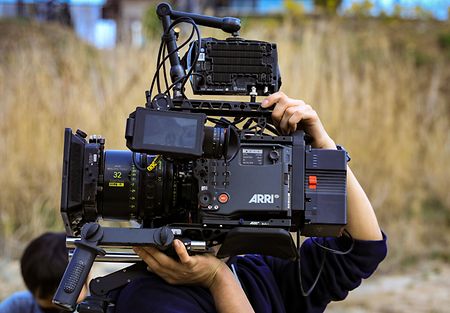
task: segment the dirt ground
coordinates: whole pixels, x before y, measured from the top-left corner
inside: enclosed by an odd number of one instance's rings
[[[376,312],[383,313],[445,313],[450,312],[450,264],[442,264],[429,263],[413,266],[403,273],[388,274],[377,273],[374,277],[364,281],[360,287],[355,290],[343,301],[330,304],[326,312],[337,313],[372,313]],[[24,288],[20,275],[19,265],[17,261],[11,261],[0,258],[0,301],[13,292]],[[93,270],[93,276],[103,275],[124,267],[123,265],[117,264],[95,263]]]
[[[372,278],[364,281],[360,287],[350,293],[348,297],[343,301],[330,304],[328,308],[327,312],[338,313],[367,313],[371,312],[388,313],[441,313],[450,312],[450,264],[445,264],[441,263],[437,264],[424,264],[418,265],[409,269],[404,273],[387,275],[383,274],[377,274]]]

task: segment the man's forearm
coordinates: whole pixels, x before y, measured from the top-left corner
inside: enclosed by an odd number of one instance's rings
[[[351,170],[349,166],[347,166],[347,223],[346,228],[353,238],[360,240],[381,240],[382,236],[375,213],[369,200],[366,194]],[[331,149],[336,149],[336,145],[331,138],[323,142],[320,148]]]
[[[347,224],[346,228],[352,236],[353,238],[361,240],[381,240],[382,236],[375,213],[369,200],[366,194],[349,167],[347,167]]]
[[[210,290],[213,296],[217,311],[217,312],[222,313],[233,313],[237,312],[248,313],[254,313],[254,311],[244,292],[234,276],[227,266],[223,263],[222,267],[217,274],[213,284],[210,288]]]

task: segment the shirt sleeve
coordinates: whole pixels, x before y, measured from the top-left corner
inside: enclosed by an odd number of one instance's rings
[[[0,303],[0,313],[41,313],[31,293],[27,291],[20,291],[22,292],[17,292],[10,296]]]
[[[349,291],[354,289],[360,285],[362,280],[369,277],[376,269],[378,265],[385,257],[387,253],[387,241],[386,236],[383,232],[383,239],[378,241],[369,241],[355,240],[353,249],[349,254],[339,255],[326,252],[308,239],[303,243],[300,249],[301,278],[303,288],[305,292],[311,287],[319,273],[324,255],[325,262],[316,286],[308,297],[303,297],[298,277],[298,263],[271,257],[265,257],[267,263],[271,269],[284,299],[286,312],[303,312],[308,313],[323,312],[329,302],[342,300],[347,296]],[[316,238],[316,242],[335,250],[346,251],[351,245],[351,240],[345,236],[337,238]]]

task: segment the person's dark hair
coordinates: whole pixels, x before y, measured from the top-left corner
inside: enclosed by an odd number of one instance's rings
[[[46,233],[31,241],[26,248],[21,259],[21,270],[23,279],[27,287],[33,295],[41,299],[47,299],[52,297],[56,290],[63,275],[68,262],[68,253],[66,248],[65,237],[65,233]]]

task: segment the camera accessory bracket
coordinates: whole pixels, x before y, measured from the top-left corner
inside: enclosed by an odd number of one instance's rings
[[[53,303],[67,310],[74,311],[76,307],[76,302],[91,269],[94,261],[97,255],[104,255],[105,251],[97,246],[101,244],[108,246],[120,245],[125,246],[153,245],[162,250],[168,250],[171,246],[174,239],[174,235],[169,227],[164,227],[152,229],[112,228],[103,228],[97,223],[87,223],[82,227],[81,234],[81,240],[75,242],[76,248],[53,299]]]

